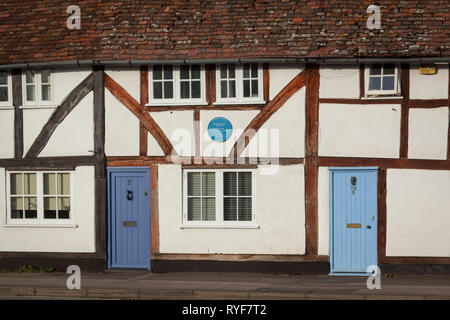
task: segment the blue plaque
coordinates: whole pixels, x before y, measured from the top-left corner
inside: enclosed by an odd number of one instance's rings
[[[212,140],[218,142],[223,142],[227,140],[231,136],[232,130],[232,126],[231,122],[227,119],[222,117],[216,117],[209,122],[208,127],[208,133]]]

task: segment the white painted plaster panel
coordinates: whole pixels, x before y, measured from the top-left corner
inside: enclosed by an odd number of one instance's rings
[[[14,110],[12,109],[4,110],[0,109],[0,135],[1,139],[0,146],[0,158],[14,158]]]
[[[4,168],[0,168],[0,251],[31,252],[78,252],[82,253],[95,252],[95,178],[93,166],[83,166],[76,168],[74,175],[74,188],[72,200],[72,208],[73,220],[71,224],[78,225],[78,228],[49,227],[6,227],[6,173]]]
[[[269,88],[270,93],[269,97],[271,101],[284,87],[300,73],[304,70],[304,66],[279,64],[270,64],[269,69],[269,79],[270,77]]]
[[[140,143],[140,120],[130,111],[107,90],[105,90],[105,152],[107,156],[135,156],[139,155]]]
[[[201,110],[200,113],[200,139],[202,143],[201,154],[208,157],[224,157],[228,156],[235,142],[244,131],[253,118],[260,112],[256,110],[246,111],[216,111],[218,110],[210,111]],[[233,129],[232,134],[226,142],[216,142],[211,140],[207,130],[209,122],[215,117],[223,117],[227,119],[231,122]]]
[[[413,109],[409,109],[408,152],[408,158],[423,159],[435,159],[446,160],[447,156],[448,133],[449,119],[449,107],[440,107],[442,108],[424,109],[419,108]]]
[[[159,181],[159,219],[160,253],[237,254],[305,254],[305,215],[304,192],[304,170],[303,165],[281,166],[277,174],[271,175],[262,175],[261,173],[269,168],[260,166],[256,173],[255,189],[256,193],[256,216],[260,229],[185,229],[179,228],[182,224],[182,170],[180,166],[172,165],[159,165],[158,171]]]
[[[53,101],[54,105],[60,105],[70,92],[86,78],[92,72],[92,68],[80,68],[78,69],[52,70],[52,80],[54,97]]]
[[[46,108],[44,109],[23,109],[23,124],[24,154],[26,154],[33,143],[53,113],[57,109],[51,108]]]
[[[195,156],[195,142],[194,119],[194,111],[168,111],[166,112],[152,112],[150,114],[171,142],[179,156]]]
[[[306,89],[302,88],[289,98],[283,106],[275,113],[269,119],[258,131],[256,135],[250,142],[243,154],[253,157],[303,157],[305,146],[305,93]]]
[[[448,229],[450,225],[450,170],[423,170],[389,169],[387,173],[387,228],[386,251],[387,256],[450,257],[450,233]]]
[[[320,75],[319,98],[359,98],[360,94],[359,73],[359,66],[329,66],[325,65],[320,67]]]
[[[48,156],[68,156],[89,155],[93,155],[94,145],[93,96],[92,92],[85,96],[79,103],[58,126],[53,133],[45,147],[39,155],[43,157]]]
[[[318,178],[318,255],[329,255],[330,231],[330,175],[328,167],[319,167]]]
[[[365,157],[394,158],[399,158],[400,132],[401,105],[354,105],[332,104],[320,104],[319,113],[319,156]]]
[[[410,72],[410,99],[448,99],[448,87],[449,75],[448,64],[436,64],[438,72],[434,75],[421,75],[419,72],[419,65],[411,65]]]
[[[140,102],[140,69],[135,67],[118,67],[116,68],[108,68],[105,70],[106,74],[112,78],[116,82],[126,90],[136,101]]]
[[[165,154],[163,150],[159,144],[153,136],[149,133],[148,132],[147,145],[147,155],[152,156],[164,156]]]

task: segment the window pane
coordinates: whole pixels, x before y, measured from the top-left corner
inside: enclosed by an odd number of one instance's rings
[[[56,178],[54,173],[45,173],[43,174],[44,194],[47,195],[55,195],[56,193]]]
[[[156,80],[161,80],[162,78],[162,66],[160,65],[157,65],[153,66],[153,79]]]
[[[201,202],[200,198],[188,198],[188,220],[191,221],[197,221],[201,220]]]
[[[21,198],[11,197],[11,217],[12,219],[16,219],[23,218],[23,198]]]
[[[235,78],[235,66],[234,64],[230,64],[229,66],[228,64],[228,77],[231,78]]]
[[[215,220],[215,198],[202,198],[202,220],[205,221],[210,221]]]
[[[47,197],[45,198],[44,199],[44,218],[47,219],[56,219],[56,198],[50,197],[52,198]]]
[[[35,75],[33,71],[26,71],[26,83],[35,83]]]
[[[381,75],[381,64],[374,64],[370,69],[370,75]]]
[[[48,70],[46,70],[41,72],[41,82],[44,83],[50,83],[50,71]]]
[[[173,82],[167,81],[165,81],[164,84],[164,98],[167,99],[172,99],[173,97]]]
[[[187,182],[188,192],[188,196],[200,196],[200,173],[198,172],[188,172],[187,176],[188,180]]]
[[[192,65],[191,68],[191,79],[200,79],[200,66],[198,65]]]
[[[32,219],[36,219],[37,217],[37,198],[33,197],[25,197],[25,218]]]
[[[236,196],[237,188],[237,176],[236,172],[225,172],[223,173],[224,181],[224,196]]]
[[[69,219],[70,215],[70,198],[66,197],[62,198],[58,198],[58,218],[61,219]]]
[[[51,100],[51,86],[49,85],[42,85],[42,99],[43,101],[47,101]]]
[[[19,195],[23,194],[22,181],[22,174],[20,173],[12,173],[10,176],[10,194],[13,195]]]
[[[383,74],[386,75],[394,75],[395,73],[395,65],[393,64],[385,64],[383,70]]]
[[[227,86],[227,81],[221,81],[221,96],[222,98],[226,98],[228,97]]]
[[[180,86],[181,93],[179,94],[182,96],[180,97],[185,99],[190,97],[189,93],[189,82],[184,81],[182,82],[181,83],[181,88]]]
[[[180,78],[183,79],[189,79],[189,66],[181,66],[180,69]]]
[[[202,196],[215,196],[215,173],[213,172],[203,172],[202,175]]]
[[[70,174],[68,173],[58,173],[58,195],[70,195]]]
[[[258,80],[252,80],[252,97],[258,97]]]
[[[8,73],[6,72],[0,72],[0,85],[7,85],[7,79]]]
[[[6,87],[0,87],[0,101],[8,101],[8,88]]]
[[[36,195],[37,193],[36,184],[36,174],[34,173],[25,173],[24,176],[24,184],[25,190],[24,194],[29,195]]]
[[[171,65],[165,65],[164,68],[164,79],[173,79],[173,69]]]
[[[220,77],[223,78],[227,78],[227,65],[225,64],[221,64],[220,69]]]
[[[26,100],[29,101],[34,101],[36,100],[35,91],[35,86],[33,85],[27,85],[26,88]]]
[[[244,89],[244,97],[250,97],[250,82],[249,80],[245,80],[243,81]]]
[[[228,197],[224,198],[224,220],[227,221],[236,221],[237,219],[237,198],[235,197]]]
[[[251,172],[239,172],[238,175],[238,184],[239,190],[238,195],[241,196],[251,196],[252,194],[252,176]]]
[[[234,80],[230,81],[229,82],[229,87],[230,85],[229,92],[229,97],[232,98],[236,97],[236,85]]]
[[[379,77],[371,77],[369,81],[369,90],[380,90],[381,82],[381,78]]]
[[[239,221],[251,221],[252,219],[252,203],[251,198],[239,198],[238,204],[239,206]]]
[[[201,92],[200,85],[200,81],[193,81],[192,84],[192,98],[200,98]]]
[[[153,95],[154,99],[161,99],[163,98],[162,91],[162,82],[154,82],[153,85]]]
[[[251,69],[251,74],[253,78],[257,78],[258,76],[258,65],[256,64],[252,64]]]
[[[393,76],[389,76],[387,77],[383,77],[383,84],[382,89],[385,90],[394,90],[394,78]]]
[[[250,76],[250,65],[248,64],[244,64],[243,67],[243,77],[245,78],[249,78]]]

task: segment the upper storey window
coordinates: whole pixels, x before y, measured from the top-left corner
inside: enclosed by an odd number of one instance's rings
[[[260,64],[254,63],[246,63],[241,65],[229,64],[222,64],[216,67],[216,89],[217,103],[263,103],[263,86],[262,82],[263,72]]]
[[[0,71],[0,106],[10,106],[12,105],[11,92],[11,81],[9,72],[5,71]]]
[[[192,64],[194,65],[153,65],[150,69],[150,79],[149,84],[150,98],[149,105],[175,104],[205,104],[205,83],[204,66]]]
[[[32,106],[47,105],[52,105],[52,98],[53,94],[52,89],[52,76],[49,70],[36,71],[32,70],[26,70],[23,75],[23,81],[24,105]]]
[[[400,92],[399,87],[400,89],[399,81],[400,83],[398,68],[395,64],[387,64],[374,64],[369,66],[366,70],[365,80],[366,86],[366,96],[372,96],[383,95],[394,96],[399,95]]]

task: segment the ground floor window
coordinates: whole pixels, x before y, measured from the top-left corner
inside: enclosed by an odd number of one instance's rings
[[[8,222],[12,224],[19,223],[43,223],[59,221],[68,221],[71,217],[71,193],[73,180],[72,176],[72,172],[8,172],[7,179],[8,209]]]
[[[255,222],[254,205],[254,172],[251,170],[223,169],[219,170],[212,170],[208,169],[202,170],[186,169],[183,175],[183,223],[188,225],[197,224],[203,225],[243,224]]]

